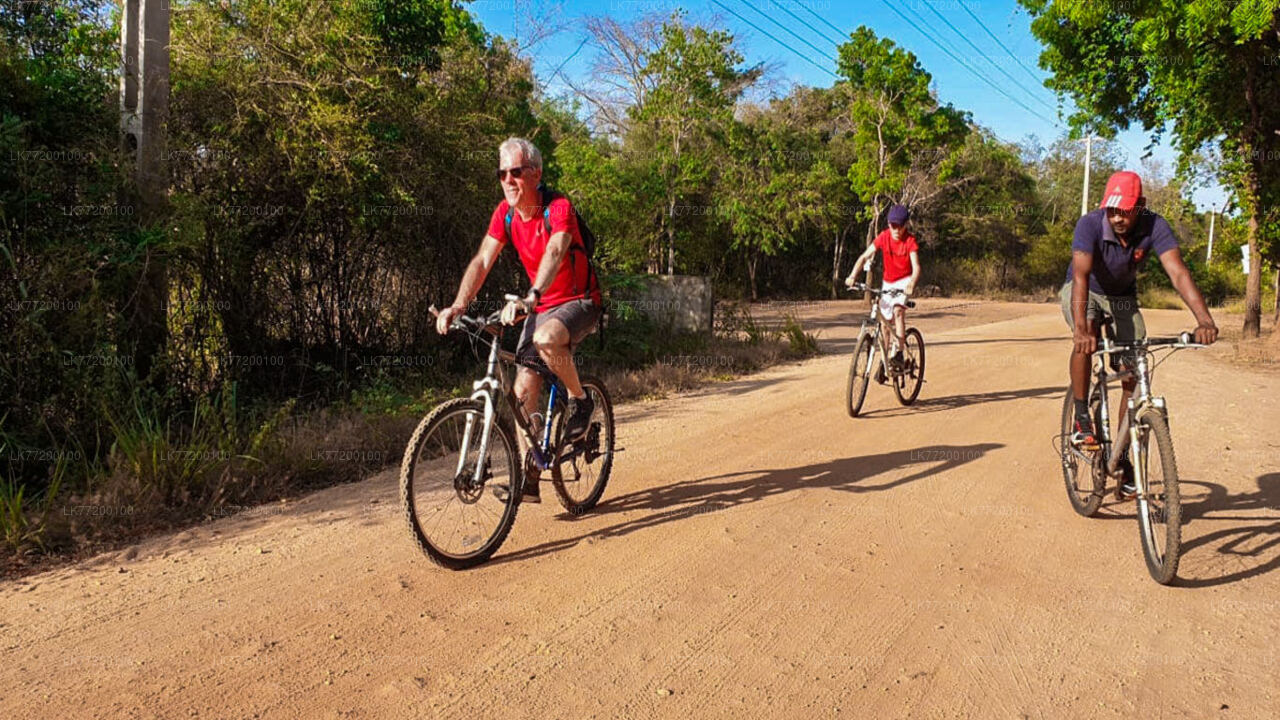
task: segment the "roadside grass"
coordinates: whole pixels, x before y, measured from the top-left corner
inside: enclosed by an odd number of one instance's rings
[[[444,399],[468,395],[478,367],[464,374],[425,377],[381,376],[341,402],[318,408],[302,407],[293,399],[270,407],[241,407],[233,386],[200,401],[188,413],[163,419],[154,402],[136,390],[120,407],[105,411],[113,434],[108,450],[96,461],[77,447],[40,451],[50,461],[43,492],[33,495],[10,466],[0,480],[0,563],[5,575],[25,574],[134,542],[148,535],[181,528],[324,487],[361,480],[399,462],[413,428],[429,410]],[[711,335],[672,334],[635,316],[610,325],[604,349],[579,349],[587,371],[603,376],[616,402],[657,398],[817,354],[817,339],[792,315],[778,323],[757,321],[746,305],[727,304]],[[11,458],[33,450],[14,447],[0,417],[0,456]]]

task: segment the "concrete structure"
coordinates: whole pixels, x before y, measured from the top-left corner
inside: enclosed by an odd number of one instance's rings
[[[709,278],[698,276],[647,276],[644,281],[644,288],[632,298],[614,300],[614,304],[625,304],[658,323],[668,325],[673,331],[711,333],[713,325],[713,298],[712,285]]]

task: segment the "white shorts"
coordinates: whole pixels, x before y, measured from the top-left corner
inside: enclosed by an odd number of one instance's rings
[[[882,315],[885,320],[892,320],[893,316],[893,308],[896,306],[905,306],[907,299],[906,295],[896,294],[891,296],[881,295],[879,299],[879,307]],[[891,282],[885,282],[882,286],[882,290],[896,289],[905,291],[910,282],[910,276]]]

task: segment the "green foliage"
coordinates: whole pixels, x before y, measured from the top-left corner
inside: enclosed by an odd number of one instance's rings
[[[1121,0],[1019,0],[1033,15],[1032,31],[1046,46],[1040,64],[1053,72],[1047,86],[1073,98],[1079,110],[1070,120],[1075,129],[1109,134],[1138,122],[1156,138],[1170,125],[1180,149],[1180,174],[1187,175],[1202,148],[1219,146],[1223,157],[1220,176],[1231,188],[1251,222],[1250,243],[1262,258],[1280,259],[1280,162],[1280,133],[1280,75],[1274,68],[1280,53],[1280,0],[1229,2],[1218,0],[1162,0],[1138,3]],[[1246,334],[1257,334],[1260,285],[1258,273],[1249,291]]]
[[[847,114],[853,125],[852,138],[855,150],[847,175],[851,188],[877,214],[881,208],[880,199],[900,197],[913,164],[923,155],[945,156],[945,149],[959,143],[967,133],[968,115],[948,105],[940,106],[930,89],[931,77],[921,66],[913,54],[897,47],[891,39],[880,38],[869,28],[861,25],[839,49],[839,71],[847,83]]]

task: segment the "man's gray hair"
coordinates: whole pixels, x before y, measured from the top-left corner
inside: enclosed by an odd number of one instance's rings
[[[540,151],[529,141],[523,138],[511,137],[500,144],[499,149],[499,153],[508,152],[519,149],[524,163],[536,169],[542,170],[542,157]]]

